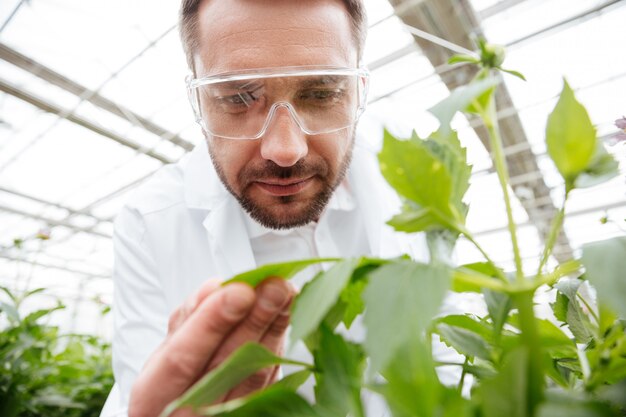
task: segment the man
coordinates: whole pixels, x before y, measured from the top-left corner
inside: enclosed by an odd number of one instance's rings
[[[219,280],[266,263],[322,256],[394,256],[410,249],[383,223],[393,214],[394,194],[378,188],[382,180],[371,154],[355,146],[355,124],[364,107],[368,76],[359,66],[366,30],[363,6],[360,0],[184,0],[181,9],[181,35],[193,75],[188,82],[190,98],[207,141],[177,164],[161,170],[135,194],[116,219],[115,239],[115,305],[114,368],[117,381],[102,416],[127,415],[132,417],[155,416],[169,403],[246,341],[258,341],[280,354],[295,289],[280,278],[269,278],[255,290],[241,283],[220,287]],[[222,399],[232,399],[270,384],[276,378],[276,369],[267,369],[251,377]],[[180,410],[176,416],[190,415],[188,410]]]

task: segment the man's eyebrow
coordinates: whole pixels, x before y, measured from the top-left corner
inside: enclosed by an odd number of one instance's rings
[[[335,85],[339,83],[345,79],[345,77],[338,75],[332,75],[328,75],[312,76],[302,79],[298,84],[300,88],[307,88],[320,86],[331,85]]]
[[[251,80],[238,80],[224,81],[217,84],[216,83],[216,87],[223,89],[242,90],[259,88],[262,84],[260,80],[256,79]]]

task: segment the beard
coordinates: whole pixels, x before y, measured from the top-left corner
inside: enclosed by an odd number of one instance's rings
[[[219,178],[226,188],[237,200],[242,208],[256,221],[267,228],[277,230],[299,227],[318,220],[327,205],[335,190],[344,179],[351,161],[354,144],[354,132],[349,147],[337,167],[332,167],[327,161],[320,157],[312,158],[305,157],[292,166],[282,167],[269,160],[264,160],[262,164],[247,165],[239,172],[236,179],[240,187],[241,193],[236,193],[233,186],[229,183],[222,167],[215,155],[210,142],[208,147],[212,162]],[[254,182],[259,179],[278,179],[287,180],[292,178],[296,179],[313,177],[321,186],[310,198],[303,199],[298,194],[272,197],[272,204],[264,205],[253,197]]]

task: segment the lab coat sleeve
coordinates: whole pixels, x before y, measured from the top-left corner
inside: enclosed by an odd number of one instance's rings
[[[113,238],[114,256],[113,278],[114,282],[114,299],[113,368],[116,382],[116,386],[111,393],[101,417],[108,417],[125,415],[132,384],[148,358],[165,337],[169,315],[155,260],[152,254],[147,236],[144,217],[135,209],[126,206],[116,218]]]

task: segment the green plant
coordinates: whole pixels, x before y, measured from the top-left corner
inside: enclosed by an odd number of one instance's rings
[[[110,345],[93,336],[69,334],[60,334],[57,327],[46,323],[54,312],[65,308],[61,303],[51,308],[39,309],[24,315],[20,312],[23,301],[35,294],[41,293],[45,289],[37,289],[18,295],[4,287],[0,287],[5,296],[5,301],[0,301],[0,321],[2,328],[0,335],[0,416],[5,417],[66,416],[73,417],[98,417],[113,383]]]
[[[316,276],[298,295],[292,311],[292,340],[304,339],[315,361],[263,391],[222,404],[211,404],[223,393],[257,370],[286,361],[253,344],[244,346],[164,411],[163,417],[179,407],[192,406],[201,414],[215,416],[364,416],[360,392],[370,390],[383,396],[394,416],[474,416],[495,417],[626,416],[626,287],[623,272],[626,268],[626,238],[622,237],[584,246],[581,259],[572,259],[553,268],[546,267],[564,220],[566,200],[575,189],[596,185],[617,175],[617,163],[600,142],[587,113],[566,82],[555,109],[548,118],[546,137],[548,152],[565,181],[564,201],[553,221],[537,271],[524,271],[511,207],[508,176],[496,114],[494,92],[499,82],[494,72],[502,68],[504,50],[480,42],[481,57],[457,57],[454,61],[470,61],[482,66],[475,79],[430,110],[439,120],[440,128],[424,140],[416,136],[401,141],[385,131],[383,148],[379,156],[382,174],[404,200],[403,210],[388,222],[396,229],[405,233],[426,232],[431,258],[428,264],[407,259],[338,259],[332,268]],[[449,124],[458,110],[479,116],[489,133],[496,169],[504,198],[515,264],[513,271],[504,271],[493,261],[465,225],[468,208],[462,199],[469,185],[470,172],[465,151]],[[487,316],[459,315],[436,317],[443,299],[448,291],[483,293],[488,311]],[[449,260],[456,238],[463,234],[485,257],[483,262],[453,267]],[[230,281],[244,281],[253,285],[271,274],[289,278],[308,263],[270,265],[235,277]],[[552,305],[558,324],[534,316],[533,295],[545,284],[556,289],[556,300]],[[349,342],[333,331],[341,321],[349,328],[355,317],[363,313],[367,334],[363,344]],[[463,355],[464,360],[454,364],[437,363],[430,350],[434,335]],[[441,365],[455,365],[462,371],[458,386],[443,386],[435,370]],[[315,377],[316,404],[310,404],[295,393],[294,388],[311,376]],[[597,289],[597,300],[589,301],[578,290],[587,280]],[[469,397],[462,395],[468,373],[475,377]]]

